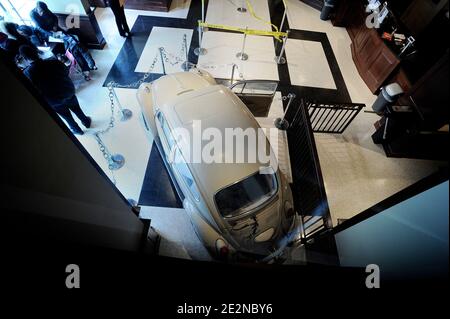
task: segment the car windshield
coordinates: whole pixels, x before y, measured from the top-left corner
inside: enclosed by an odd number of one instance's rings
[[[276,174],[262,174],[258,173],[249,177],[218,192],[215,197],[215,201],[220,214],[224,217],[229,218],[238,216],[262,205],[271,199],[278,192],[278,186]]]

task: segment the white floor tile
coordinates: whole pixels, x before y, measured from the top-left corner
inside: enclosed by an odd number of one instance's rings
[[[331,45],[337,60],[353,103],[364,103],[370,107],[376,98],[371,92],[360,76],[353,61],[350,48],[351,40],[345,28],[334,27],[330,21],[321,21],[319,11],[297,0],[286,0],[288,4],[288,18],[289,24],[292,29],[305,30],[326,33]]]
[[[223,25],[227,26],[253,29],[257,30],[272,31],[272,28],[270,24],[270,13],[267,1],[255,0],[249,1],[252,6],[256,16],[262,19],[262,21],[252,16],[250,10],[244,13],[237,12],[237,8],[242,7],[248,8],[246,1],[238,0],[209,0],[208,10],[206,20],[207,23]]]
[[[245,52],[249,55],[248,61],[242,61],[236,57],[236,54],[242,51],[243,43],[243,35],[239,34],[223,32],[210,31],[205,33],[203,40],[203,47],[208,50],[207,54],[199,57],[199,67],[208,71],[216,78],[231,79],[232,65],[237,64],[239,68],[239,72],[245,80],[254,79],[279,80],[277,64],[274,59],[275,55],[275,51],[273,43],[273,38],[269,37],[251,36],[247,37]]]
[[[286,45],[286,53],[290,77],[293,85],[309,87],[313,87],[329,89],[336,89],[336,85],[335,83],[321,43],[319,42],[308,41],[289,39]]]
[[[187,47],[189,51],[192,39],[193,30],[161,27],[154,27],[151,32],[139,61],[134,72],[140,72],[144,73],[149,71],[150,66],[157,56],[159,63],[157,63],[152,73],[163,74],[163,67],[161,63],[160,52],[159,48],[163,47],[167,53],[168,61],[164,62],[166,74],[178,73],[183,71],[181,67],[183,62],[186,61],[186,53],[183,40],[185,34],[187,38]]]

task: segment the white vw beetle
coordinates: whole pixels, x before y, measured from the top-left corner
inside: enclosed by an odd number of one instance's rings
[[[195,141],[179,137],[174,132],[179,129],[189,132],[191,136],[195,135],[195,127],[200,120],[202,129],[213,128],[224,136],[226,129],[235,128],[259,130],[260,126],[244,103],[227,87],[220,85],[206,72],[195,69],[188,72],[167,75],[149,84],[142,84],[138,91],[138,99],[142,109],[143,120],[146,131],[154,137],[185,209],[190,218],[198,236],[213,256],[219,259],[249,258],[255,260],[267,260],[283,251],[292,239],[292,233],[296,231],[298,218],[294,210],[291,190],[286,179],[280,171],[268,163],[257,162],[231,163],[225,161],[209,163],[189,160],[197,154],[190,155]],[[259,143],[249,142],[239,146],[246,152],[258,152]],[[264,145],[270,150],[269,141],[264,137]],[[266,174],[260,174],[262,167],[266,169]],[[225,158],[228,154],[218,154],[219,157]],[[206,141],[201,141],[203,147]],[[277,160],[272,158],[272,164]]]

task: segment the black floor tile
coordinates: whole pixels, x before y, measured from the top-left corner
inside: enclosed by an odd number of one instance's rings
[[[139,205],[144,206],[149,206],[173,208],[182,208],[183,206],[170,177],[167,171],[164,163],[156,144],[154,143],[151,152],[139,200]]]

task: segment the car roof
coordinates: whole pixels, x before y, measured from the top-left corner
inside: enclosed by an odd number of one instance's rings
[[[201,121],[202,133],[206,129],[210,128],[224,136],[227,129],[253,129],[258,135],[259,124],[242,101],[225,86],[208,84],[210,85],[200,85],[198,89],[188,91],[175,97],[165,99],[166,103],[159,107],[172,129],[183,128],[193,137],[195,127]],[[212,198],[216,192],[258,172],[262,166],[266,167],[269,165],[259,162],[257,158],[255,162],[238,164],[225,164],[225,154],[220,153],[223,163],[202,163],[201,158],[195,158],[196,152],[192,152],[192,148],[195,143],[186,138],[178,139],[178,145],[197,180],[204,192]],[[259,143],[249,143],[246,139],[236,144],[234,148],[236,154],[238,148],[243,150],[245,156],[251,152],[258,154]],[[202,150],[209,144],[210,140],[202,141]],[[189,159],[189,154],[193,154],[191,162]],[[267,140],[265,146],[270,147]],[[223,147],[226,142],[222,141]]]

